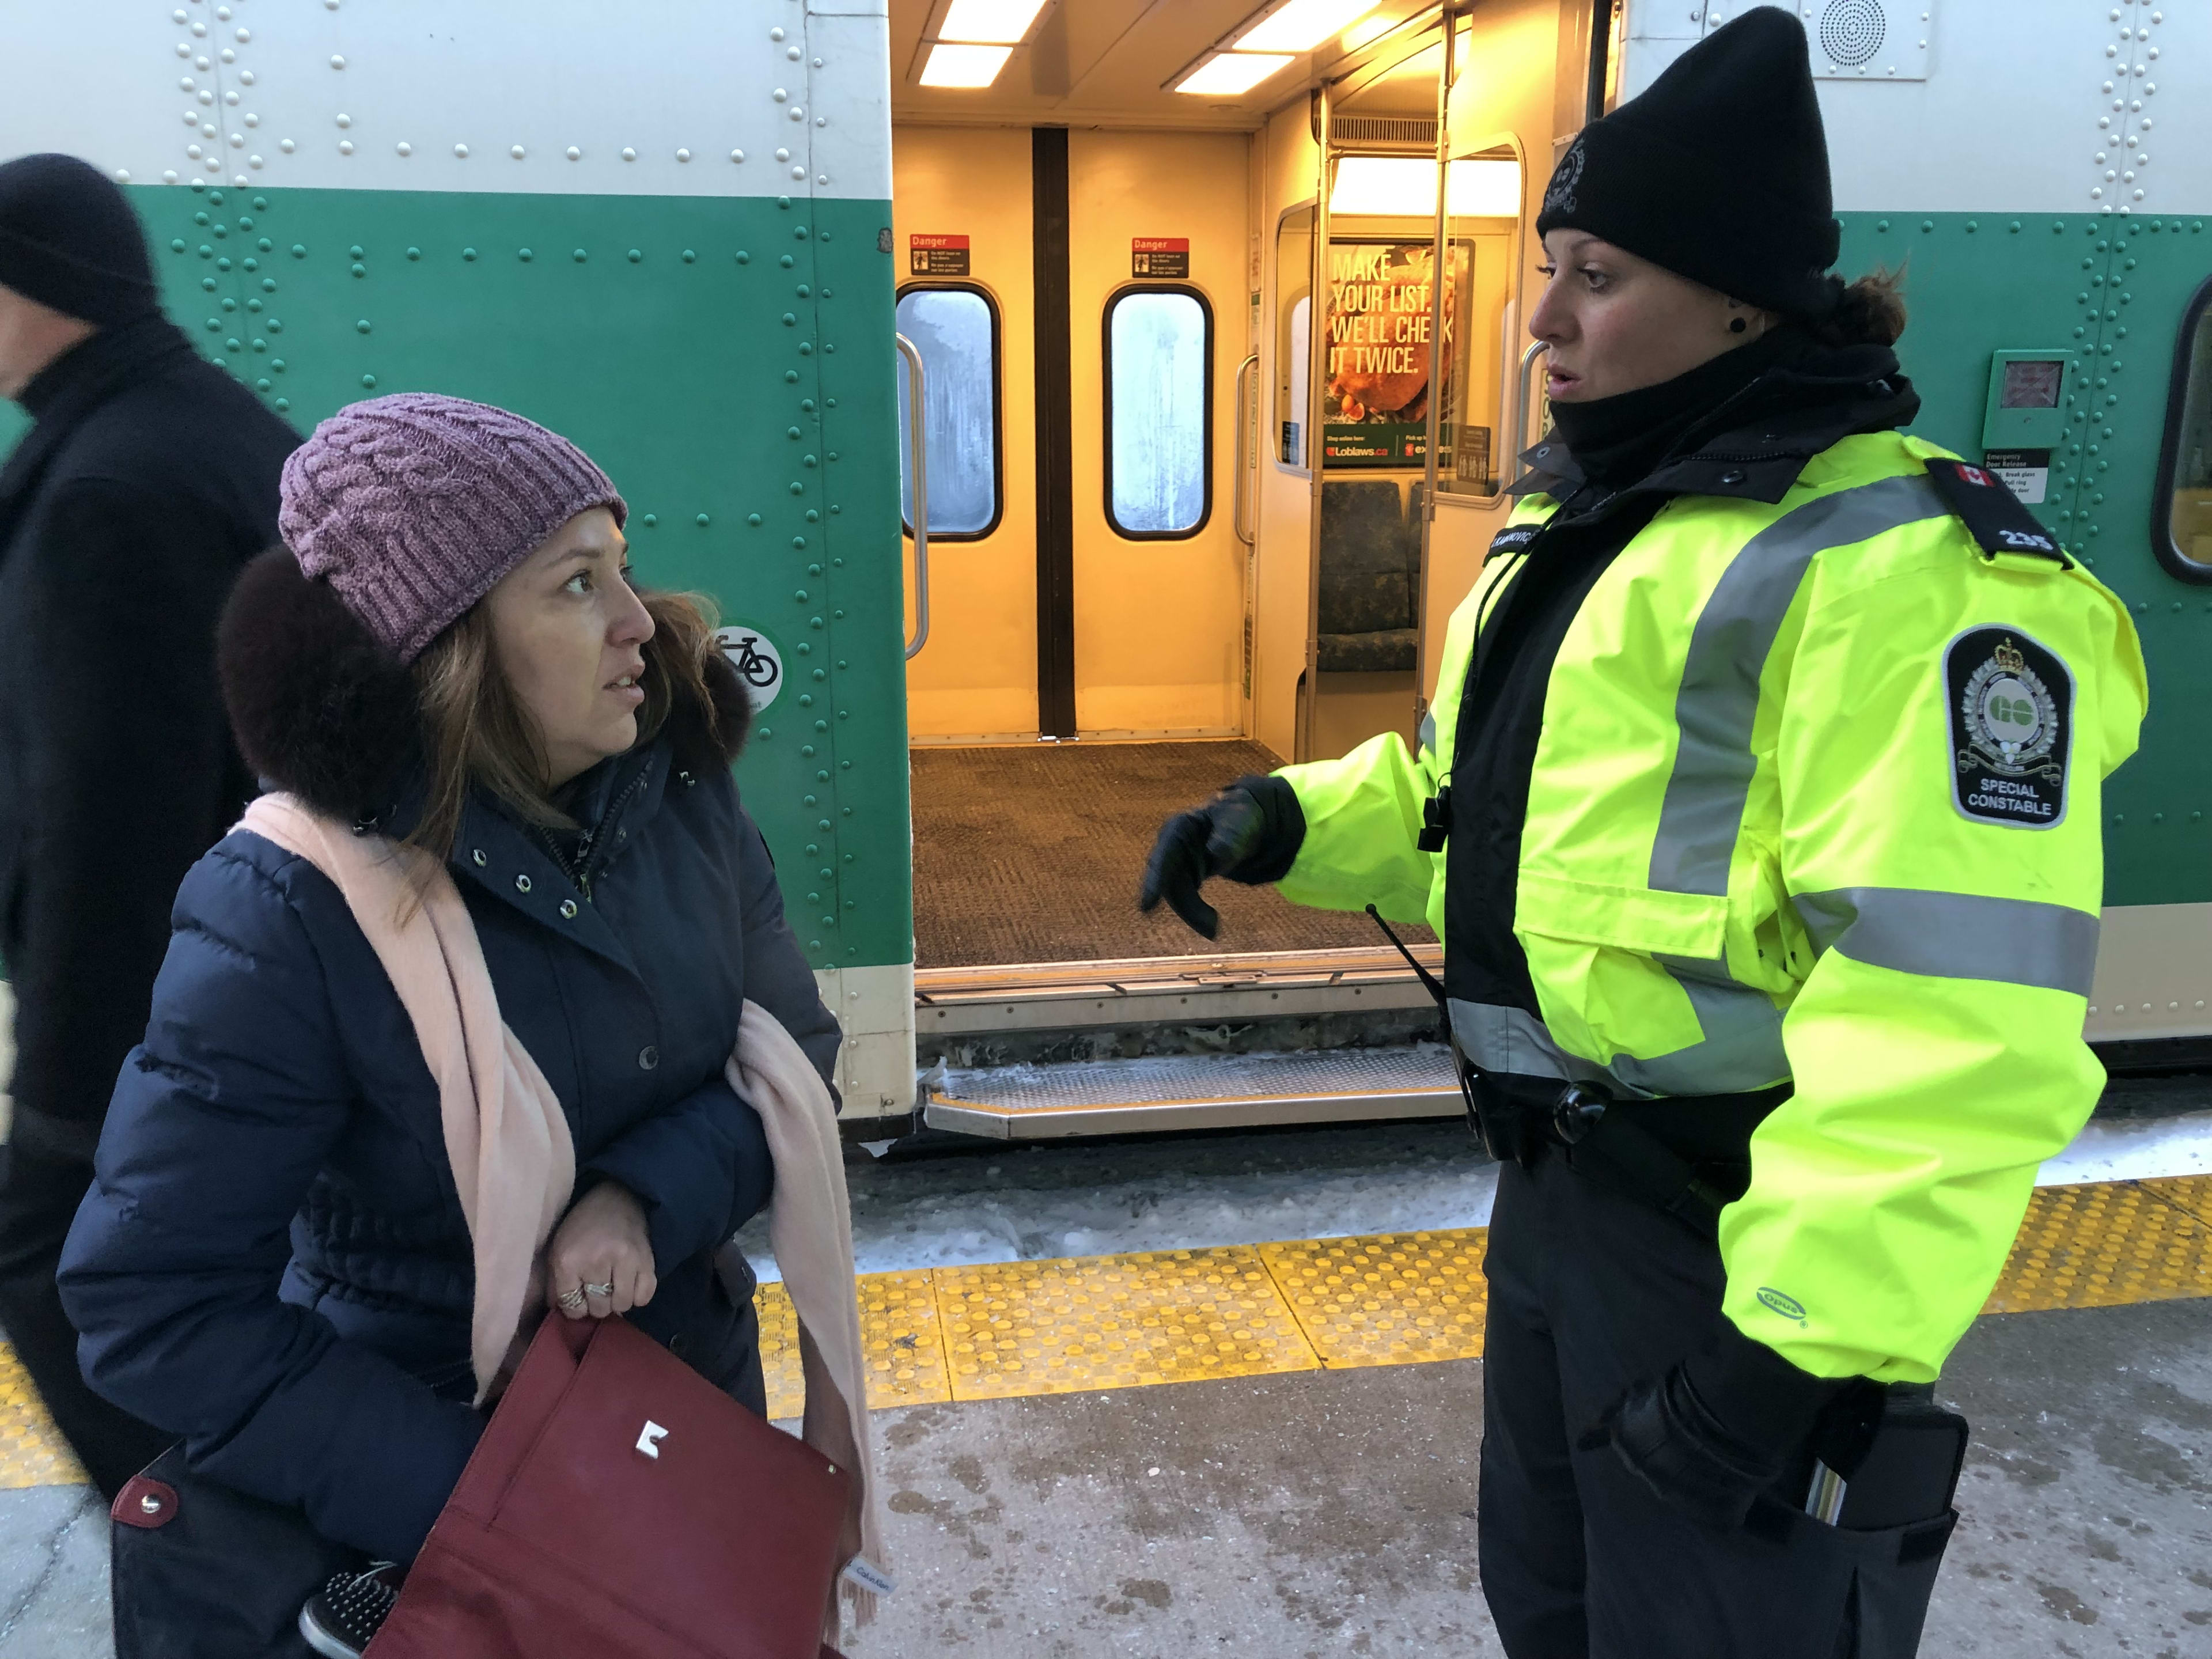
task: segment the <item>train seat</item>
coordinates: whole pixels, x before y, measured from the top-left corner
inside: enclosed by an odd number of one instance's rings
[[[1405,672],[1413,670],[1417,648],[1415,591],[1419,557],[1418,521],[1409,522],[1397,482],[1389,480],[1325,482],[1322,489],[1319,587],[1318,667],[1322,672]]]

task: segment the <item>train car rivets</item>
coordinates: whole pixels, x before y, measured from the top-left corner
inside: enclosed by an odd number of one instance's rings
[[[294,153],[295,149],[295,142],[288,137],[280,141],[278,147],[281,152],[289,155]]]
[[[587,262],[587,251],[580,247],[572,251],[572,258],[574,262],[579,264]]]
[[[730,153],[730,159],[732,163],[742,163],[745,159],[744,151],[740,149],[733,149]]]
[[[688,163],[691,157],[691,153],[688,148],[679,148],[676,152],[676,159],[681,163]]]
[[[648,513],[643,516],[642,523],[645,527],[651,528],[656,527],[658,521],[656,514]]]
[[[343,55],[333,55],[330,60],[330,65],[335,70],[343,70],[346,66],[346,60]]]
[[[697,256],[695,251],[688,248],[682,251],[681,258],[685,264],[696,263]]]
[[[754,513],[748,515],[747,524],[754,527],[759,527],[763,522],[763,516],[757,513]]]
[[[635,161],[636,157],[636,152],[634,148],[625,147],[620,151],[621,158],[627,162]]]
[[[462,252],[462,257],[465,262],[474,262],[477,257],[477,250],[472,247],[465,247]]]
[[[533,257],[532,251],[527,247],[523,247],[518,251],[518,257],[520,261],[526,263],[531,261]]]
[[[791,158],[789,149],[783,148],[779,148],[775,152],[775,159],[780,162],[788,162]]]
[[[350,140],[341,140],[337,146],[338,152],[343,155],[351,155],[354,151],[354,146]]]
[[[396,144],[396,152],[400,157],[404,158],[410,156],[412,152],[410,144],[404,140]]]
[[[633,248],[629,250],[626,256],[629,262],[635,264],[641,262],[643,256],[641,251],[638,249]]]
[[[696,523],[700,527],[708,527],[710,522],[709,515],[705,513],[701,513],[696,515]]]
[[[567,149],[565,152],[567,158],[572,161],[580,161],[582,153],[580,148],[573,145]]]
[[[362,375],[361,383],[365,389],[374,389],[378,382],[374,374],[366,374]]]

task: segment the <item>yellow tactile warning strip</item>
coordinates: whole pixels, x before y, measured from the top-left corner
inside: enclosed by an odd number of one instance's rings
[[[2212,1176],[2039,1189],[2036,1191],[2005,1269],[1984,1311],[1992,1313],[2113,1305],[2212,1294]]]
[[[0,1343],[0,1490],[46,1486],[87,1484],[88,1479],[55,1428],[11,1345]]]
[[[932,1273],[942,1319],[953,1398],[997,1398],[1315,1369],[1319,1363],[1256,1248],[1235,1247],[945,1269]]]
[[[1476,1357],[1481,1353],[1487,1286],[1481,1272],[1487,1230],[1475,1229],[1270,1244],[1259,1249],[1321,1364],[1334,1369]]]
[[[1469,1229],[863,1275],[859,1286],[872,1407],[1016,1397],[1298,1370],[1382,1365],[1480,1357],[1486,1296],[1481,1268],[1487,1230]],[[2012,1313],[2212,1296],[2212,1175],[2038,1190],[1985,1313]],[[84,1478],[52,1428],[9,1346],[0,1343],[0,1488],[82,1482]],[[769,1414],[781,1419],[799,1416],[803,1398],[795,1319],[782,1285],[768,1285],[758,1296]]]

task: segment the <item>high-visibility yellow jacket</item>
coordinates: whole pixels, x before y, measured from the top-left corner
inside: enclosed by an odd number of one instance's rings
[[[1515,921],[1542,1015],[1455,1002],[1453,1030],[1477,1064],[1516,1073],[1602,1079],[1623,1097],[1739,1092],[1794,1079],[1795,1094],[1755,1132],[1750,1189],[1721,1215],[1726,1312],[1739,1329],[1816,1376],[1929,1381],[1989,1295],[2021,1221],[2039,1164],[2076,1134],[2098,1099],[2104,1073],[2082,1038],[2102,890],[2100,781],[2135,750],[2148,690],[2126,606],[2079,564],[1985,551],[1926,475],[1936,445],[1882,431],[1844,438],[1812,460],[1778,504],[1699,495],[1672,498],[1609,565],[1574,617],[1550,672],[1522,836]],[[1438,688],[1416,753],[1389,732],[1336,759],[1283,769],[1306,817],[1305,838],[1279,890],[1297,902],[1426,921],[1446,938],[1445,855],[1417,849],[1425,801],[1450,774],[1462,690],[1485,592],[1510,566],[1495,556],[1449,625]],[[1514,524],[1546,520],[1557,504],[1539,495],[1519,505]]]

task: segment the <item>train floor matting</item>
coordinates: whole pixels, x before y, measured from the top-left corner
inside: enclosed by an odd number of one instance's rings
[[[1269,890],[1218,880],[1206,893],[1222,915],[1220,937],[1211,947],[1164,908],[1143,915],[1135,902],[1143,866],[1162,822],[1245,774],[1272,771],[1280,762],[1254,741],[1208,741],[918,748],[912,750],[915,965],[927,968],[1181,956],[1209,950],[1277,951],[1380,945],[1383,941],[1367,916],[1294,907]],[[1425,942],[1433,936],[1418,927],[1401,933]]]

